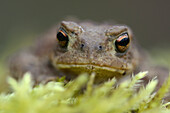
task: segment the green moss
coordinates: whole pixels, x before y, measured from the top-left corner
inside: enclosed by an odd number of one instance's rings
[[[150,81],[144,89],[144,87],[140,88],[139,92],[136,92],[136,89],[141,81],[140,79],[145,76],[146,72],[141,72],[135,76],[130,80],[125,81],[118,86],[116,86],[116,78],[99,85],[93,85],[93,81],[95,77],[92,73],[89,79],[88,75],[84,74],[78,77],[76,80],[72,81],[65,85],[62,81],[58,82],[50,82],[46,84],[41,84],[35,87],[34,88],[29,73],[26,73],[23,79],[18,82],[12,78],[7,79],[13,91],[11,93],[6,94],[2,93],[0,95],[0,113],[123,113],[127,112],[127,113],[131,112],[140,113],[170,113],[170,109],[165,107],[170,103],[162,104],[161,100],[167,91],[170,86],[170,77],[160,90],[159,90],[157,94],[153,93],[157,83],[157,80]],[[86,89],[82,90],[82,89],[86,86]]]

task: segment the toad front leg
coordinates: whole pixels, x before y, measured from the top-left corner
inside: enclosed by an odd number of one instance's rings
[[[45,58],[40,58],[33,54],[30,50],[25,50],[27,51],[21,52],[20,53],[15,55],[11,58],[9,62],[10,63],[10,67],[9,65],[11,75],[15,78],[18,79],[23,78],[21,77],[25,74],[23,73],[30,72],[31,74],[33,79],[36,83],[45,82],[56,79],[56,76],[59,75],[56,69],[54,69],[52,65],[50,63],[49,59],[44,57]]]

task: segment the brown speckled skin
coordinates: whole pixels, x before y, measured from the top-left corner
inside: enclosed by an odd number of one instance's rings
[[[27,71],[31,72],[33,77],[34,81],[41,82],[51,80],[56,78],[56,77],[65,75],[69,79],[73,79],[81,73],[86,72],[90,73],[95,72],[96,74],[96,81],[101,82],[109,79],[110,78],[115,77],[119,79],[132,74],[133,73],[137,73],[140,71],[149,71],[148,76],[144,80],[147,82],[156,75],[160,81],[158,86],[160,86],[168,75],[168,70],[161,67],[162,68],[155,67],[151,67],[148,62],[145,52],[144,52],[136,46],[136,42],[130,28],[124,25],[102,24],[98,24],[91,22],[77,22],[77,23],[69,21],[63,21],[57,26],[53,28],[39,39],[37,41],[33,46],[28,49],[22,51],[13,56],[10,60],[9,64],[11,75],[18,79]],[[120,53],[115,50],[114,42],[120,34],[126,32],[127,32],[130,38],[130,45],[128,50],[124,53]],[[60,47],[56,38],[56,33],[60,27],[66,30],[67,34],[69,37],[68,47],[64,48]],[[82,44],[84,45],[82,48]]]

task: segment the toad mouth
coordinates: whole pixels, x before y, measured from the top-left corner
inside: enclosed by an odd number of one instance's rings
[[[66,69],[75,68],[79,69],[82,68],[91,72],[99,70],[102,70],[110,72],[117,72],[121,74],[125,73],[125,71],[129,69],[125,68],[110,67],[97,65],[91,64],[61,64],[57,63],[56,66],[57,68],[62,69]]]

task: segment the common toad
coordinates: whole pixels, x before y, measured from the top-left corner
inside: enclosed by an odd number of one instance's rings
[[[65,76],[67,80],[73,79],[82,73],[86,72],[90,74],[94,72],[96,75],[95,81],[98,83],[108,80],[110,78],[116,77],[118,79],[123,78],[129,75],[148,70],[149,71],[148,75],[144,79],[146,83],[156,75],[159,80],[158,88],[168,76],[168,69],[158,66],[154,66],[150,65],[147,55],[137,44],[131,30],[128,26],[124,25],[105,24],[97,24],[93,22],[80,22],[66,21],[62,21],[59,25],[54,27],[47,33],[41,36],[33,46],[20,52],[13,56],[10,60],[10,71],[12,76],[18,79],[22,77],[25,72],[31,72],[33,78],[37,83],[55,79],[56,77]]]

